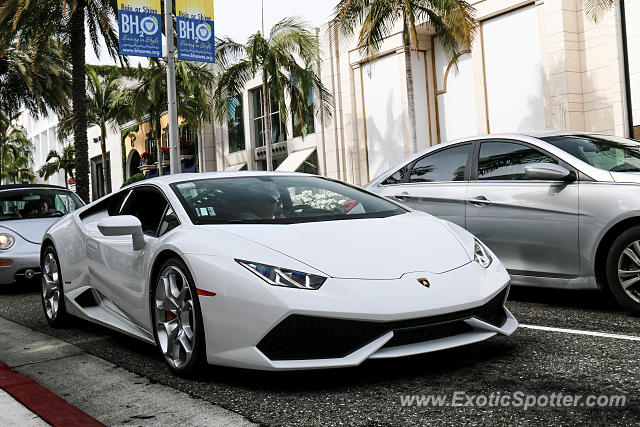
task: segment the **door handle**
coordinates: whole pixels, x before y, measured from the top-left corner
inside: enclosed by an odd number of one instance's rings
[[[402,200],[406,200],[412,198],[407,192],[404,192],[397,194],[393,196],[395,199]]]
[[[492,202],[485,197],[483,196],[480,196],[467,200],[469,203],[476,205],[484,206],[486,205],[490,205]]]

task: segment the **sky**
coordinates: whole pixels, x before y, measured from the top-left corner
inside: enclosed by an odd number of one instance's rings
[[[218,38],[227,36],[238,42],[245,42],[248,36],[261,29],[261,0],[214,0],[214,11],[215,33]],[[266,33],[276,23],[284,17],[295,16],[303,18],[313,27],[320,26],[329,20],[337,0],[264,0],[265,11],[264,16]],[[103,47],[99,60],[96,56],[89,42],[87,41],[86,62],[90,64],[114,64]],[[130,57],[131,65],[137,65],[140,61],[134,57]]]

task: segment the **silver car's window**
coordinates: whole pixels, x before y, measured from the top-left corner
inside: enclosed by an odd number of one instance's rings
[[[164,214],[168,204],[164,196],[155,188],[143,186],[139,187],[133,189],[129,196],[125,201],[120,211],[119,215],[131,215],[137,217],[141,223],[143,232],[148,235],[152,236],[156,236],[160,225],[164,218]]]
[[[182,182],[171,185],[194,224],[223,224],[246,223],[279,224],[384,217],[408,212],[406,210],[382,198],[342,183],[318,177],[303,176],[268,176],[207,179]]]
[[[500,141],[493,142],[483,142],[480,147],[478,163],[478,180],[526,180],[525,170],[526,166],[535,163],[558,163],[555,159],[544,153],[529,146],[515,143]]]
[[[383,181],[381,185],[389,185],[401,183],[405,181],[409,174],[411,163],[406,165],[394,173],[385,180]]]
[[[640,142],[633,140],[623,138],[585,135],[576,135],[574,136],[559,136],[545,137],[541,139],[559,148],[577,158],[597,168],[612,172],[640,172]]]
[[[14,220],[34,218],[59,217],[74,211],[84,205],[82,203],[75,194],[69,191],[53,189],[44,189],[26,188],[20,189],[0,191],[0,220]]]
[[[463,181],[465,176],[465,171],[472,144],[465,144],[441,150],[420,159],[414,164],[409,178],[410,182],[434,182]]]

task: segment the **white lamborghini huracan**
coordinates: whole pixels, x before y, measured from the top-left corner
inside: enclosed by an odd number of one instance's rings
[[[368,359],[406,356],[469,344],[498,335],[511,335],[518,323],[505,306],[510,277],[492,252],[459,226],[410,209],[358,188],[321,177],[297,174],[241,172],[170,176],[137,183],[68,215],[47,230],[41,250],[43,309],[50,325],[61,326],[72,314],[157,345],[172,371],[184,375],[202,363],[268,370],[355,366]]]

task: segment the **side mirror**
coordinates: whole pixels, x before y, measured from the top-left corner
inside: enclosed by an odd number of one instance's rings
[[[99,221],[97,226],[100,232],[105,236],[124,236],[131,235],[133,242],[133,251],[141,250],[145,245],[140,219],[130,215],[124,215],[122,216],[110,216]]]
[[[535,163],[525,167],[525,175],[527,179],[532,180],[561,181],[568,181],[573,180],[573,175],[569,170],[562,166],[550,163]]]

